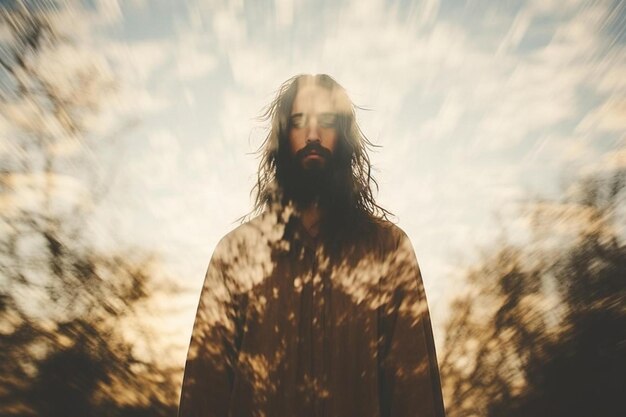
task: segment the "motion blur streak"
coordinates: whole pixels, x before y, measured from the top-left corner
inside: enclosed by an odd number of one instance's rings
[[[184,2],[132,0],[2,0],[0,8],[0,412],[1,416],[174,415],[197,300],[210,252],[237,218],[249,211],[256,160],[250,156],[265,135],[255,118],[280,82],[298,73],[328,73],[340,79],[362,109],[358,115],[368,137],[386,149],[371,156],[382,191],[376,200],[393,211],[413,243],[424,278],[441,365],[447,411],[449,416],[624,416],[624,331],[626,115],[626,3],[618,0],[532,0],[521,2],[449,0],[340,0],[322,3],[312,0],[241,1],[191,0]],[[359,295],[359,285],[346,292]]]

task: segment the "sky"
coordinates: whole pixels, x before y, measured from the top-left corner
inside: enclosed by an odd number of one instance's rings
[[[528,221],[520,210],[525,202],[537,196],[558,196],[569,180],[626,166],[626,5],[618,0],[465,0],[461,1],[317,0],[234,1],[96,0],[60,3],[55,22],[74,42],[47,58],[51,74],[61,78],[69,66],[92,65],[113,87],[104,94],[97,113],[88,120],[87,136],[93,169],[105,174],[111,186],[92,223],[94,240],[105,247],[125,243],[160,252],[166,270],[189,290],[173,323],[181,335],[180,345],[186,348],[206,267],[216,243],[252,208],[250,193],[258,167],[255,153],[264,138],[266,126],[258,117],[283,81],[298,73],[326,73],[338,80],[358,107],[357,119],[366,136],[378,146],[370,154],[379,187],[376,200],[395,214],[394,221],[408,233],[418,257],[431,310],[437,342],[441,345],[448,304],[462,285],[463,270],[477,258],[481,248],[492,247],[504,231],[513,239],[523,237]],[[75,189],[86,185],[74,179]],[[70,145],[63,152],[77,151]]]

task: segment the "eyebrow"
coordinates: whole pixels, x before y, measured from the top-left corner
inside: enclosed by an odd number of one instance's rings
[[[332,112],[328,111],[330,112],[325,112],[317,113],[318,116],[326,116],[333,115],[331,116],[336,116],[339,114],[336,112]],[[300,116],[304,116],[304,113],[300,112],[298,113],[294,113],[289,116],[291,118]]]
[[[322,124],[322,127],[330,127],[325,125],[333,124],[337,121],[338,114],[334,112],[323,112],[317,114],[318,122]],[[302,112],[297,112],[299,113],[294,113],[290,115],[288,119],[290,123],[298,124],[302,121],[307,122],[308,118],[306,114]],[[332,117],[332,121],[328,122],[324,122],[324,120],[329,120],[323,118],[327,118]]]

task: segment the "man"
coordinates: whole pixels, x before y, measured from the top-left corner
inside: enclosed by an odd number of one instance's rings
[[[343,88],[328,75],[299,75],[285,82],[264,115],[272,125],[263,147],[256,191],[256,211],[259,215],[227,235],[219,243],[210,262],[200,300],[187,359],[179,411],[179,417],[237,416],[430,417],[444,415],[439,376],[430,320],[418,265],[407,235],[387,220],[387,212],[375,203],[371,189],[370,165],[366,149],[369,143],[355,122],[354,108]]]

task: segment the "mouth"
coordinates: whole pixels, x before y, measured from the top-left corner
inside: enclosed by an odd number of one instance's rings
[[[300,161],[323,163],[331,157],[331,153],[320,145],[318,144],[309,144],[304,148],[299,151],[297,156]]]
[[[322,159],[323,157],[321,154],[315,151],[314,151],[307,153],[304,157],[305,159],[309,159],[313,158],[318,159]]]
[[[320,150],[316,148],[311,148],[309,149],[305,149],[304,156],[316,155],[320,156],[322,154],[321,150]]]

